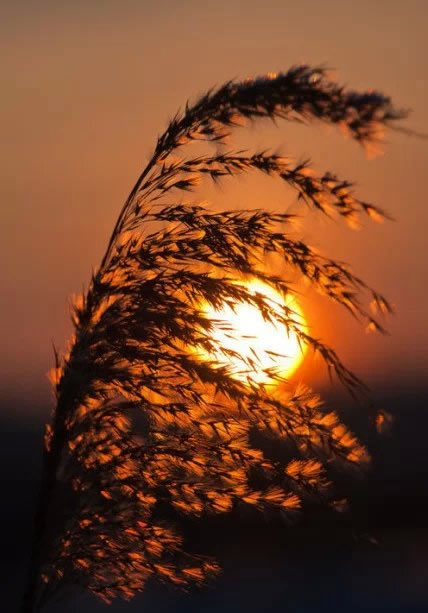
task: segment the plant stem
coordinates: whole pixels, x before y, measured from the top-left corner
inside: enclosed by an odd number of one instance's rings
[[[112,248],[117,237],[122,229],[122,224],[127,212],[137,193],[142,183],[157,161],[158,155],[155,153],[150,161],[138,178],[133,188],[128,196],[118,217],[108,243],[106,251],[102,259],[99,270],[102,271],[106,265],[111,255]]]

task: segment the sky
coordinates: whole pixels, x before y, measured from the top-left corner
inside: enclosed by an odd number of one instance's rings
[[[71,2],[18,0],[0,8],[0,55],[2,66],[0,184],[2,240],[0,244],[1,272],[0,316],[2,344],[0,378],[0,408],[3,422],[13,421],[22,426],[47,420],[53,401],[46,375],[53,362],[52,343],[63,349],[71,332],[68,312],[70,296],[83,290],[99,261],[120,208],[168,119],[187,101],[225,80],[281,71],[300,63],[331,66],[338,80],[355,89],[377,89],[390,96],[398,107],[413,109],[404,126],[428,133],[428,104],[426,82],[426,28],[428,7],[424,0],[387,0],[351,2],[304,0],[295,3],[279,1],[176,1],[99,0]],[[310,156],[316,169],[332,171],[356,183],[358,195],[386,209],[397,221],[381,225],[368,223],[359,233],[315,215],[305,215],[301,223],[303,238],[327,254],[350,262],[356,273],[387,296],[397,312],[386,324],[391,336],[367,335],[357,323],[319,299],[309,296],[301,299],[309,324],[320,338],[335,346],[347,365],[369,383],[374,391],[383,390],[390,399],[402,389],[422,393],[427,375],[426,364],[427,331],[426,234],[428,219],[426,200],[427,141],[389,132],[384,156],[369,160],[359,147],[334,131],[320,126],[300,126],[281,123],[276,128],[266,125],[240,135],[242,145],[256,150],[268,147],[301,158]],[[249,180],[207,191],[215,206],[265,206],[271,209],[297,211],[292,193],[275,184]],[[319,363],[311,363],[299,373],[322,387],[327,376]]]
[[[414,109],[405,125],[423,132],[427,124],[427,95],[425,85],[425,2],[359,2],[357,8],[346,2],[302,2],[295,5],[279,2],[247,2],[243,11],[241,2],[126,2],[14,2],[4,7],[1,22],[1,55],[3,63],[2,136],[0,159],[3,239],[1,243],[2,281],[3,362],[0,377],[2,393],[23,415],[45,410],[50,397],[46,373],[53,363],[52,343],[63,349],[70,332],[68,300],[87,284],[91,270],[97,266],[121,205],[167,121],[186,100],[223,81],[286,69],[295,63],[324,64],[334,69],[338,80],[354,88],[375,88],[391,96],[397,106]],[[367,336],[348,317],[320,307],[309,322],[321,337],[337,347],[347,364],[375,384],[392,376],[422,380],[425,367],[423,357],[428,338],[424,323],[427,303],[424,263],[427,212],[425,191],[426,141],[389,133],[385,156],[369,161],[359,147],[327,128],[280,124],[278,128],[266,127],[246,135],[245,145],[257,149],[269,145],[295,157],[310,156],[316,169],[332,171],[357,183],[359,195],[387,209],[397,221],[383,225],[369,224],[358,233],[313,215],[303,221],[303,236],[313,245],[352,264],[357,273],[389,297],[398,314],[387,323],[391,337]],[[225,186],[213,194],[221,205],[266,206],[278,209],[292,205],[293,194],[260,180],[255,186],[245,180],[235,187]]]

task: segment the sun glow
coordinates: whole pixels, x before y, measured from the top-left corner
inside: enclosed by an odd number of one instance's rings
[[[233,309],[226,305],[219,311],[207,304],[202,305],[202,311],[211,319],[216,321],[212,335],[215,341],[228,352],[235,352],[236,355],[228,355],[220,350],[210,354],[203,352],[203,357],[230,366],[233,377],[245,382],[250,381],[261,384],[275,384],[275,374],[285,378],[290,376],[302,362],[307,346],[299,342],[296,332],[287,329],[285,325],[274,321],[266,321],[257,307],[247,303],[238,303]],[[283,305],[294,312],[289,316],[302,332],[306,332],[306,323],[302,311],[295,298],[289,295],[285,297],[266,284],[258,280],[250,280],[244,284],[252,294],[259,293],[278,315],[284,316]]]

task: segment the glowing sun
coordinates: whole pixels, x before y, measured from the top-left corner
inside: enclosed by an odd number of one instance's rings
[[[289,377],[298,367],[303,359],[306,348],[304,344],[299,342],[296,333],[278,322],[270,322],[265,320],[257,307],[247,303],[238,303],[233,309],[227,305],[218,311],[207,304],[202,305],[202,311],[211,319],[216,321],[212,334],[214,340],[227,351],[234,351],[238,355],[228,355],[220,350],[210,354],[204,353],[203,356],[222,364],[230,366],[233,377],[245,382],[249,379],[255,383],[264,384],[275,383],[271,374],[275,373],[283,377]],[[306,323],[302,311],[295,298],[288,295],[285,297],[266,284],[258,280],[250,280],[244,284],[252,294],[260,293],[278,315],[284,314],[282,306],[286,306],[293,311],[292,320],[297,323],[302,332],[306,332]]]

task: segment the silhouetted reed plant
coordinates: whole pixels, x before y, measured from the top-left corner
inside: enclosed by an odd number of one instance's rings
[[[174,512],[195,517],[232,512],[246,505],[264,512],[277,512],[287,520],[299,513],[307,501],[319,500],[339,509],[344,505],[335,499],[333,472],[338,463],[351,468],[368,462],[366,450],[335,414],[326,410],[317,396],[308,389],[289,390],[278,397],[269,385],[255,384],[250,373],[261,366],[248,358],[248,379],[234,377],[226,357],[234,352],[224,347],[225,363],[203,358],[194,347],[216,356],[221,349],[212,334],[214,323],[200,307],[205,302],[213,307],[244,302],[256,305],[265,319],[279,322],[322,357],[331,371],[352,391],[360,386],[359,380],[342,363],[334,350],[300,328],[292,309],[285,305],[280,313],[262,294],[249,291],[244,279],[257,278],[284,295],[296,293],[296,287],[270,271],[264,261],[273,256],[319,291],[374,329],[383,330],[371,313],[391,311],[387,301],[343,264],[323,256],[292,235],[293,215],[261,209],[212,211],[208,206],[185,198],[205,176],[215,181],[254,172],[281,179],[310,207],[354,225],[362,215],[381,220],[386,216],[380,208],[356,198],[351,183],[329,172],[317,174],[305,163],[264,151],[253,153],[232,150],[229,137],[242,125],[265,118],[307,122],[317,120],[338,126],[366,148],[377,144],[383,130],[407,114],[392,107],[390,99],[377,92],[359,93],[347,90],[331,81],[323,69],[297,66],[287,72],[239,82],[231,81],[188,105],[172,119],[121,210],[99,269],[93,274],[87,292],[76,301],[73,312],[74,334],[67,354],[58,358],[53,377],[57,402],[51,424],[46,428],[43,484],[37,518],[30,583],[23,611],[38,611],[64,585],[81,585],[108,602],[117,597],[132,598],[152,577],[181,586],[200,583],[220,571],[215,560],[186,551],[179,522],[164,518],[160,509],[171,508]],[[289,451],[281,462],[250,442],[250,431],[287,441]],[[226,142],[228,146],[192,158],[190,145]],[[253,488],[251,475],[256,475],[259,487]],[[273,367],[270,376],[281,378]]]

